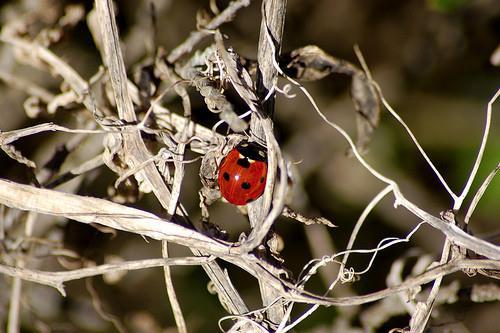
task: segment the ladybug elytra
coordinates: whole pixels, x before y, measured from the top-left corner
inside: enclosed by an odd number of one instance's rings
[[[265,150],[256,143],[244,141],[231,150],[223,159],[219,168],[218,183],[222,196],[229,202],[235,205],[244,205],[260,197],[264,191],[265,187],[267,172],[267,155]]]

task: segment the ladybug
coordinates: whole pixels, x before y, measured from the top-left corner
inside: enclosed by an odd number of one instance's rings
[[[231,150],[222,160],[219,168],[218,179],[218,183],[222,196],[229,202],[235,205],[244,205],[260,197],[264,191],[265,187],[267,172],[267,155],[265,150],[257,144],[252,142],[244,141]]]

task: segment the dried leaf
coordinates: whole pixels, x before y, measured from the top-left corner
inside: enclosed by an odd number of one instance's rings
[[[318,47],[314,45],[310,45],[294,50],[283,56],[281,61],[282,66],[285,70],[286,74],[293,78],[306,81],[314,81],[322,79],[332,73],[340,73],[350,75],[352,75],[360,70],[350,63],[344,60],[338,59],[328,54]]]
[[[352,76],[351,91],[351,96],[356,110],[357,132],[357,141],[356,145],[361,151],[365,150],[375,129],[378,125],[380,112],[380,101],[376,92],[366,76],[363,72],[358,72]]]
[[[219,68],[215,55],[216,49],[210,45],[204,52],[198,53],[186,63],[181,66],[177,66],[176,70],[181,77],[186,80],[190,80],[191,84],[198,90],[203,97],[209,111],[219,114],[220,119],[226,121],[232,131],[237,133],[245,131],[249,126],[244,120],[240,119],[234,109],[233,105],[228,101],[221,88],[222,83],[210,73],[205,73],[201,71],[192,69],[207,62],[208,68],[218,68],[220,72],[224,68]]]
[[[351,85],[351,97],[353,101],[356,112],[357,130],[357,146],[361,152],[365,150],[370,140],[371,136],[379,121],[380,109],[380,101],[375,89],[374,89],[365,73],[354,65],[344,60],[336,58],[328,54],[318,47],[313,45],[309,45],[292,51],[284,56],[281,61],[281,65],[285,70],[286,74],[293,78],[306,81],[312,81],[319,80],[333,73],[348,75],[352,78]]]
[[[258,103],[258,99],[256,95],[252,79],[250,75],[243,66],[234,50],[228,51],[224,45],[223,38],[219,31],[215,33],[215,38],[217,49],[225,66],[229,80],[238,94],[252,111],[258,112],[259,108]]]
[[[285,206],[283,210],[282,215],[295,220],[299,222],[306,224],[304,225],[322,224],[332,228],[337,226],[327,219],[323,217],[319,217],[309,218],[295,211],[288,206]]]
[[[18,162],[23,164],[29,167],[34,169],[36,168],[36,164],[32,161],[22,155],[22,153],[17,150],[13,145],[7,144],[2,144],[0,147],[7,155]]]

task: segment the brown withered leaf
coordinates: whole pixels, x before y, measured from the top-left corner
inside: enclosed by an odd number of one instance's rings
[[[380,114],[380,101],[374,86],[369,81],[364,72],[359,71],[352,76],[351,89],[351,95],[356,111],[357,133],[357,141],[356,145],[362,153],[369,143],[372,134],[377,126],[378,126]]]
[[[370,140],[370,138],[379,121],[380,109],[380,100],[375,89],[372,85],[364,72],[356,66],[347,61],[333,57],[315,45],[310,45],[291,51],[290,53],[284,54],[280,61],[281,66],[287,75],[298,80],[309,81],[319,80],[333,73],[347,75],[351,77],[351,86],[350,90],[356,113],[357,129],[357,141],[356,145],[361,152],[365,151]]]
[[[25,165],[30,168],[34,169],[36,168],[36,164],[34,162],[27,158],[23,156],[21,152],[16,149],[13,145],[7,144],[0,144],[0,149],[4,151],[8,156],[20,163]]]
[[[234,50],[228,51],[224,44],[224,41],[222,35],[219,31],[216,31],[215,36],[216,46],[221,58],[225,65],[226,71],[231,83],[238,94],[252,111],[259,112],[258,99],[254,90],[254,85],[250,75],[240,62],[240,59]]]
[[[348,75],[352,75],[358,71],[360,71],[354,65],[344,60],[336,58],[328,54],[320,48],[314,45],[309,45],[295,50],[283,55],[280,62],[285,70],[286,74],[293,78],[306,81],[315,81],[323,78],[332,73],[339,73]]]

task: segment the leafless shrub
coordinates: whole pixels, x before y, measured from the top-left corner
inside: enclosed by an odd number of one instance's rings
[[[12,278],[1,294],[8,312],[1,315],[9,332],[18,332],[24,319],[20,314],[31,306],[24,298],[24,280],[56,288],[64,297],[66,282],[85,278],[92,305],[101,318],[120,331],[160,331],[159,326],[144,312],[127,322],[107,312],[99,294],[89,278],[100,275],[111,285],[123,279],[121,272],[163,266],[167,294],[178,332],[187,332],[192,325],[182,312],[182,296],[177,297],[170,266],[201,265],[210,280],[209,286],[229,315],[218,319],[221,330],[229,332],[288,332],[310,317],[320,307],[338,306],[341,312],[325,331],[351,332],[374,331],[395,315],[410,315],[406,327],[390,330],[404,332],[424,332],[437,305],[457,302],[459,282],[443,283],[445,276],[462,272],[472,277],[479,273],[492,280],[498,279],[500,268],[500,246],[466,232],[477,204],[497,173],[498,164],[474,194],[472,188],[485,153],[492,123],[493,106],[500,93],[499,89],[487,104],[482,140],[462,191],[454,191],[405,122],[384,97],[383,90],[374,80],[359,48],[354,47],[360,65],[336,58],[313,44],[280,55],[287,1],[271,0],[263,2],[257,62],[246,58],[228,46],[219,26],[234,19],[239,10],[249,5],[249,1],[236,0],[220,11],[214,1],[210,2],[212,13],[198,15],[197,30],[169,53],[159,48],[146,61],[134,63],[137,75],[128,75],[112,2],[108,0],[96,0],[93,9],[86,14],[82,5],[55,6],[53,12],[39,6],[29,14],[11,17],[2,28],[0,38],[17,62],[51,74],[60,80],[58,92],[0,69],[0,79],[29,95],[24,105],[27,116],[34,118],[38,124],[0,133],[0,148],[28,174],[29,184],[0,179],[0,237],[2,241],[0,272]],[[291,209],[288,202],[294,180],[293,163],[285,156],[273,130],[275,96],[294,98],[303,94],[323,122],[348,143],[350,156],[384,186],[367,204],[354,226],[345,250],[337,251],[329,245],[331,240],[309,244],[314,257],[304,266],[300,275],[294,279],[281,255],[282,244],[293,244],[294,240],[281,238],[272,228],[280,215],[302,222],[309,238],[315,225],[323,232],[334,224],[324,217],[308,218],[306,213]],[[209,216],[210,206],[219,196],[216,189],[201,189],[201,225],[188,212],[181,199],[192,150],[204,159],[220,159],[226,140],[222,126],[229,132],[249,137],[266,145],[268,154],[268,174],[264,195],[240,210],[249,219],[250,232],[231,242],[220,226],[226,223]],[[385,110],[404,130],[454,204],[438,216],[415,203],[405,192],[398,181],[368,161],[367,148]],[[57,225],[70,220],[94,226],[99,232],[115,234],[120,230],[143,237],[147,242],[161,241],[161,258],[134,260],[130,258],[110,257],[98,264],[63,246]],[[433,255],[416,251],[394,260],[387,276],[378,277],[386,280],[387,288],[361,295],[336,294],[350,283],[363,278],[374,267],[377,254],[400,243],[411,243],[414,235],[426,223],[444,236],[439,261]],[[348,75],[357,131],[356,140],[346,129],[324,113],[312,94],[299,82],[320,80],[333,73]],[[407,230],[404,237],[385,236],[373,249],[355,245],[363,225],[374,208],[391,193],[395,208],[402,207],[421,221]],[[90,79],[84,79],[72,64],[51,49],[77,24],[84,18],[101,55],[103,64]],[[261,307],[252,309],[224,266],[223,261],[249,273],[258,281]],[[45,132],[61,133],[58,144],[41,144],[39,148],[47,162],[41,166],[13,145],[22,138],[37,136]],[[81,186],[105,166],[114,173],[107,198],[77,194]],[[195,90],[206,104],[206,118],[211,112],[218,117],[211,130],[194,120],[191,99]],[[499,301],[499,288],[494,284],[475,284],[471,297],[472,302]],[[138,202],[146,193],[152,193],[161,206],[161,215],[124,205]],[[352,267],[347,258],[356,253],[367,255],[370,263],[361,271]],[[45,115],[65,112],[73,114],[74,120],[55,124],[42,121]],[[322,293],[309,291],[309,283],[318,273],[328,286]],[[39,264],[38,256],[55,257],[65,270]],[[172,243],[189,249],[193,255],[181,257],[172,253]],[[35,318],[29,324],[36,330],[51,332],[50,326]],[[62,168],[63,163],[72,159],[85,160],[69,170]],[[202,179],[217,171],[215,164],[201,171]],[[181,99],[182,112],[174,112],[176,95]],[[405,275],[404,268],[410,260],[414,261],[410,275]],[[202,38],[210,42],[205,48],[198,45]],[[463,223],[456,217],[463,211],[466,215]],[[82,153],[85,142],[91,142],[91,147]],[[464,200],[471,198],[473,203],[464,208]],[[374,304],[364,309],[355,306],[368,303]],[[242,113],[234,104],[245,105]],[[334,276],[331,267],[338,267]]]

